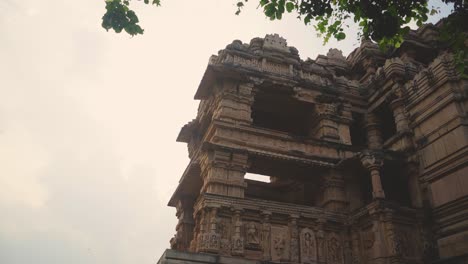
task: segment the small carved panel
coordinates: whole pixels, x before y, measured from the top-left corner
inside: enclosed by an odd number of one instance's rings
[[[412,258],[417,256],[418,254],[417,250],[419,245],[416,233],[413,231],[418,229],[411,226],[398,226],[395,231],[394,246],[396,254],[402,257],[407,258]]]
[[[232,250],[232,255],[242,255],[244,252],[244,242],[242,237],[238,236],[234,236],[232,240],[231,248]]]
[[[247,222],[244,227],[245,232],[246,244],[246,248],[253,249],[260,249],[260,226],[258,223],[254,222]]]
[[[300,237],[300,257],[301,263],[316,263],[317,261],[317,244],[315,234],[313,231],[308,228],[305,228],[301,230]]]
[[[289,260],[289,250],[290,246],[289,239],[288,228],[283,226],[272,226],[271,229],[271,259],[276,262],[287,261]]]
[[[326,243],[327,258],[328,264],[342,264],[343,262],[343,247],[341,239],[338,235],[334,233],[330,233],[327,238]]]

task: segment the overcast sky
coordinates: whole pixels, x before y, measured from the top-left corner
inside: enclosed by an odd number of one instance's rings
[[[332,41],[325,47],[312,28],[304,26],[292,16],[278,23],[265,19],[252,1],[240,16],[234,16],[236,0],[165,0],[160,8],[141,8],[139,15],[146,34],[136,37],[104,31],[100,26],[104,8],[104,0],[0,0],[0,264],[51,264],[156,263],[175,232],[175,209],[165,206],[188,162],[186,144],[174,142],[181,127],[195,117],[198,103],[193,97],[210,56],[237,38],[248,43],[252,37],[263,37],[269,33],[278,33],[288,40],[288,44],[297,47],[303,59],[326,53],[330,47],[338,47],[346,55],[359,44],[353,35],[338,43]]]

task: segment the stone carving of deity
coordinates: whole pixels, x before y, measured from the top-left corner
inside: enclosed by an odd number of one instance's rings
[[[328,240],[327,243],[327,250],[328,262],[331,263],[341,264],[343,259],[342,256],[343,252],[342,251],[342,247],[339,238],[336,234],[332,234]]]
[[[312,230],[308,229],[309,228],[305,228],[301,231],[300,240],[301,263],[315,263],[317,260],[317,245],[315,235]]]
[[[281,235],[277,236],[273,239],[273,247],[275,255],[278,258],[282,258],[283,255],[285,250],[286,244],[285,237]]]
[[[249,222],[247,225],[246,236],[248,245],[249,244],[258,245],[260,242],[258,229],[255,223],[253,222]]]

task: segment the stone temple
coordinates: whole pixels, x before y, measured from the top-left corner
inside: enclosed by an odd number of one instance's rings
[[[365,41],[346,58],[339,50],[333,49],[315,59],[301,60],[297,49],[287,45],[286,40],[275,34],[252,39],[249,44],[236,40],[211,58],[195,96],[200,102],[197,117],[182,128],[177,140],[188,144],[190,161],[169,203],[177,209],[178,222],[171,246],[159,259],[159,264],[198,263],[308,263],[313,264],[468,263],[468,83],[455,68],[453,56],[438,44],[437,26],[425,25],[410,34],[399,48],[385,53],[369,41]],[[266,181],[248,179],[251,174],[263,175]]]

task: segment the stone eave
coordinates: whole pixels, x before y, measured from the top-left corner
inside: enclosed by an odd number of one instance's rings
[[[196,183],[196,177],[195,179],[196,174],[200,175],[200,168],[197,162],[192,161],[188,165],[185,170],[180,179],[177,187],[170,199],[167,206],[175,207],[177,205],[178,197],[187,196],[197,196],[198,192],[194,193],[193,190],[197,188]],[[189,184],[192,180],[192,185]],[[201,178],[200,180],[200,187],[201,185]],[[193,184],[194,180],[195,184]]]
[[[194,132],[195,134],[196,128],[197,130],[198,121],[197,119],[193,119],[193,120],[183,126],[180,131],[177,137],[176,141],[179,142],[189,143],[191,137]]]

